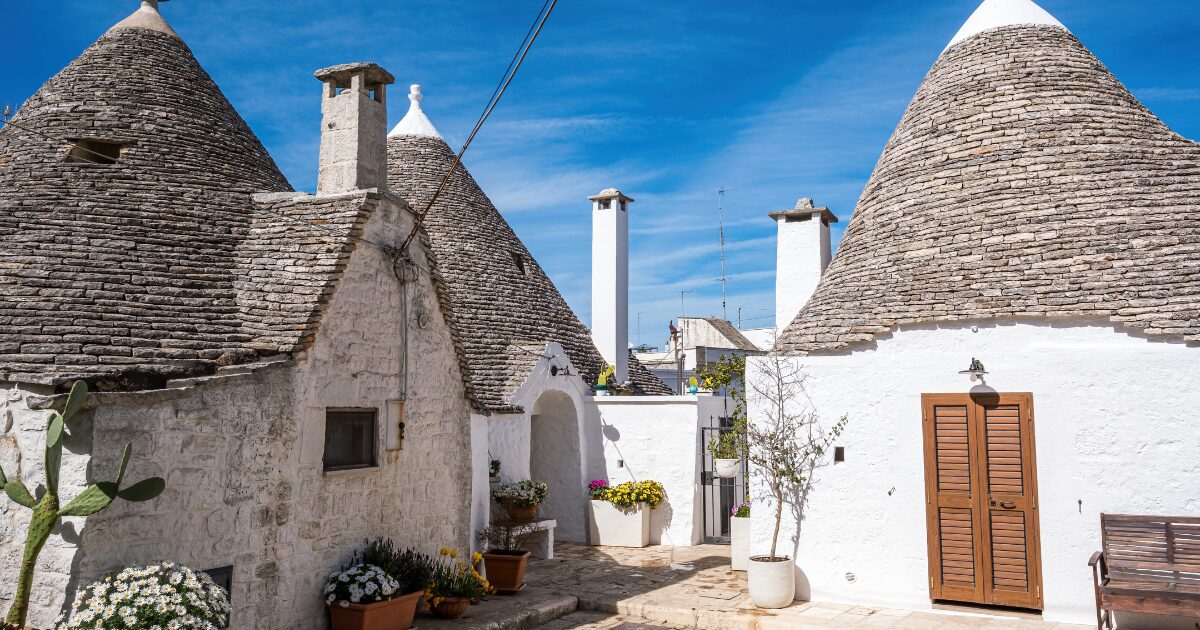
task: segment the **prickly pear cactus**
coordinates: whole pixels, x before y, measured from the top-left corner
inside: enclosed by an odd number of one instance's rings
[[[131,444],[125,445],[116,480],[111,482],[99,482],[92,485],[64,505],[60,501],[58,484],[62,458],[63,440],[72,417],[82,406],[87,394],[86,382],[76,381],[72,388],[62,412],[51,415],[47,430],[45,460],[45,493],[40,500],[36,499],[20,479],[8,479],[0,467],[0,485],[11,500],[33,511],[27,535],[14,601],[5,621],[19,628],[24,626],[28,612],[29,600],[37,558],[59,520],[63,516],[87,516],[102,511],[118,498],[133,502],[147,501],[159,496],[165,487],[165,480],[156,477],[147,479],[124,488],[121,487],[131,454]]]

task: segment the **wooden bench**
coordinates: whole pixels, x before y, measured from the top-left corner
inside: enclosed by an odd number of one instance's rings
[[[1089,561],[1094,577],[1098,629],[1113,628],[1113,613],[1117,611],[1195,617],[1200,617],[1200,517],[1175,517],[1101,514],[1103,550],[1095,553]]]

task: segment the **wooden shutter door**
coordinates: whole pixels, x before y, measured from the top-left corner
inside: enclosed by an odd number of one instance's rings
[[[972,420],[974,410],[969,400],[957,395],[925,395],[924,400],[924,421],[927,502],[927,518],[931,592],[933,598],[963,601],[981,601],[984,596],[984,583],[982,579],[983,550],[977,543],[981,535],[979,513],[975,499],[978,482],[973,464],[978,458],[972,445],[975,429]]]
[[[986,488],[985,504],[987,573],[988,581],[986,587],[989,604],[1041,609],[1040,568],[1033,432],[1031,396],[1024,394],[1001,394],[986,401],[979,400],[978,415],[982,422],[982,439],[985,458]]]
[[[1031,394],[999,394],[977,397],[964,394],[928,394],[923,396],[923,415],[927,503],[927,518],[931,599],[937,599],[1041,609],[1041,586]]]

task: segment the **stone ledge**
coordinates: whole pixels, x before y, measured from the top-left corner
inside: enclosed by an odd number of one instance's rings
[[[489,600],[470,608],[464,616],[455,620],[438,620],[426,614],[419,617],[413,624],[423,630],[452,629],[459,630],[523,630],[542,627],[543,625],[572,613],[578,609],[578,601],[576,597],[536,588],[528,588],[517,596],[494,596]]]

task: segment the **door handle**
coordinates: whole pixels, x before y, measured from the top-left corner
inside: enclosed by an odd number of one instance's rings
[[[1011,509],[1015,508],[1015,503],[1011,501],[1003,501],[997,502],[996,500],[992,500],[990,503],[993,507],[997,506],[1001,507],[1005,509]]]

